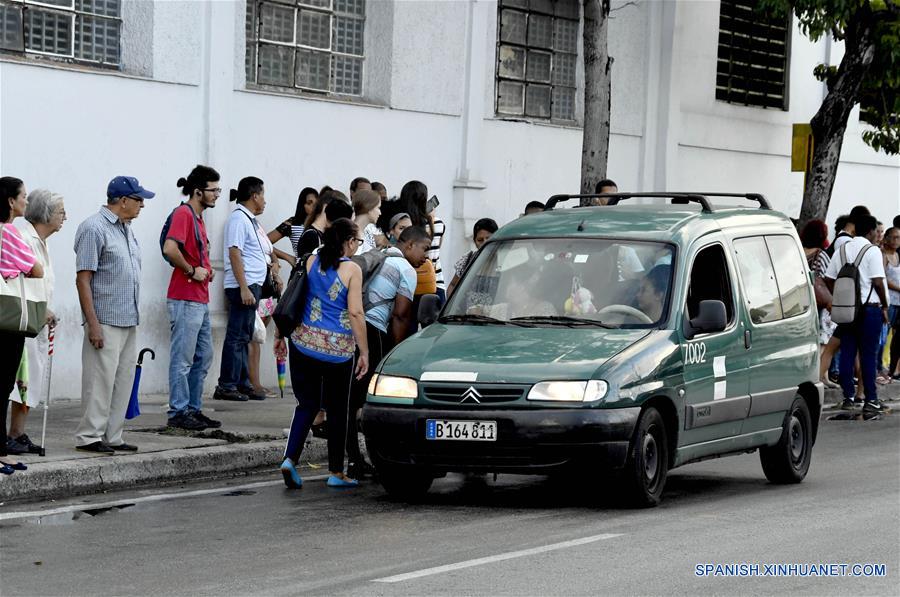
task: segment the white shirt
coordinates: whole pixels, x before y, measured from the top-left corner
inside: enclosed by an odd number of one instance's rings
[[[847,235],[842,235],[837,237],[833,243],[834,251],[834,255],[837,255],[842,246],[853,239],[854,237]]]
[[[855,237],[843,243],[836,250],[834,256],[831,260],[825,275],[831,279],[836,279],[842,267],[848,262],[854,262],[861,250],[868,246],[872,246],[865,254],[859,266],[860,293],[862,302],[874,304],[880,304],[880,298],[872,288],[872,279],[885,278],[882,254],[880,250],[863,237]],[[846,249],[846,262],[842,256],[842,249],[845,245]]]

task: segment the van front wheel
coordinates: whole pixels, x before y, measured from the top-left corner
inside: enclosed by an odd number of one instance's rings
[[[765,475],[770,482],[778,484],[800,483],[805,477],[810,465],[812,444],[811,429],[812,429],[810,412],[805,401],[802,397],[796,396],[784,420],[782,434],[777,445],[760,449],[760,459]]]
[[[654,407],[649,407],[642,414],[637,426],[625,466],[622,472],[622,481],[625,498],[628,504],[640,507],[650,507],[658,505],[666,482],[668,467],[668,446],[665,425],[660,413]]]

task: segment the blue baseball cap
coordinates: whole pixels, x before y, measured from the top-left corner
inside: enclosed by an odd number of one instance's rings
[[[107,190],[107,197],[111,199],[115,198],[133,196],[139,197],[143,199],[153,198],[156,194],[142,187],[137,179],[133,177],[123,176],[117,176],[109,182]]]

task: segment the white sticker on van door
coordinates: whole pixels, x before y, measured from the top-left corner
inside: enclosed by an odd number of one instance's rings
[[[717,378],[722,378],[726,377],[726,373],[725,356],[716,356],[713,363],[714,375]]]
[[[714,385],[714,400],[718,400],[726,398],[727,388],[727,381],[717,381]]]

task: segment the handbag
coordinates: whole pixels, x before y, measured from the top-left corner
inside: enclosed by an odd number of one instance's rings
[[[35,337],[46,323],[46,310],[47,306],[45,285],[42,278],[28,278],[21,273],[15,278],[5,279],[0,276],[0,331],[23,335],[30,338]],[[5,225],[0,224],[0,250],[2,252],[3,236],[6,232]]]
[[[814,278],[814,289],[817,308],[820,310],[825,309],[830,310],[832,306],[832,294],[821,276],[815,275]]]
[[[301,322],[306,302],[307,294],[308,275],[306,266],[310,253],[301,258],[291,273],[287,286],[275,308],[272,318],[279,333],[282,337],[289,337]]]

